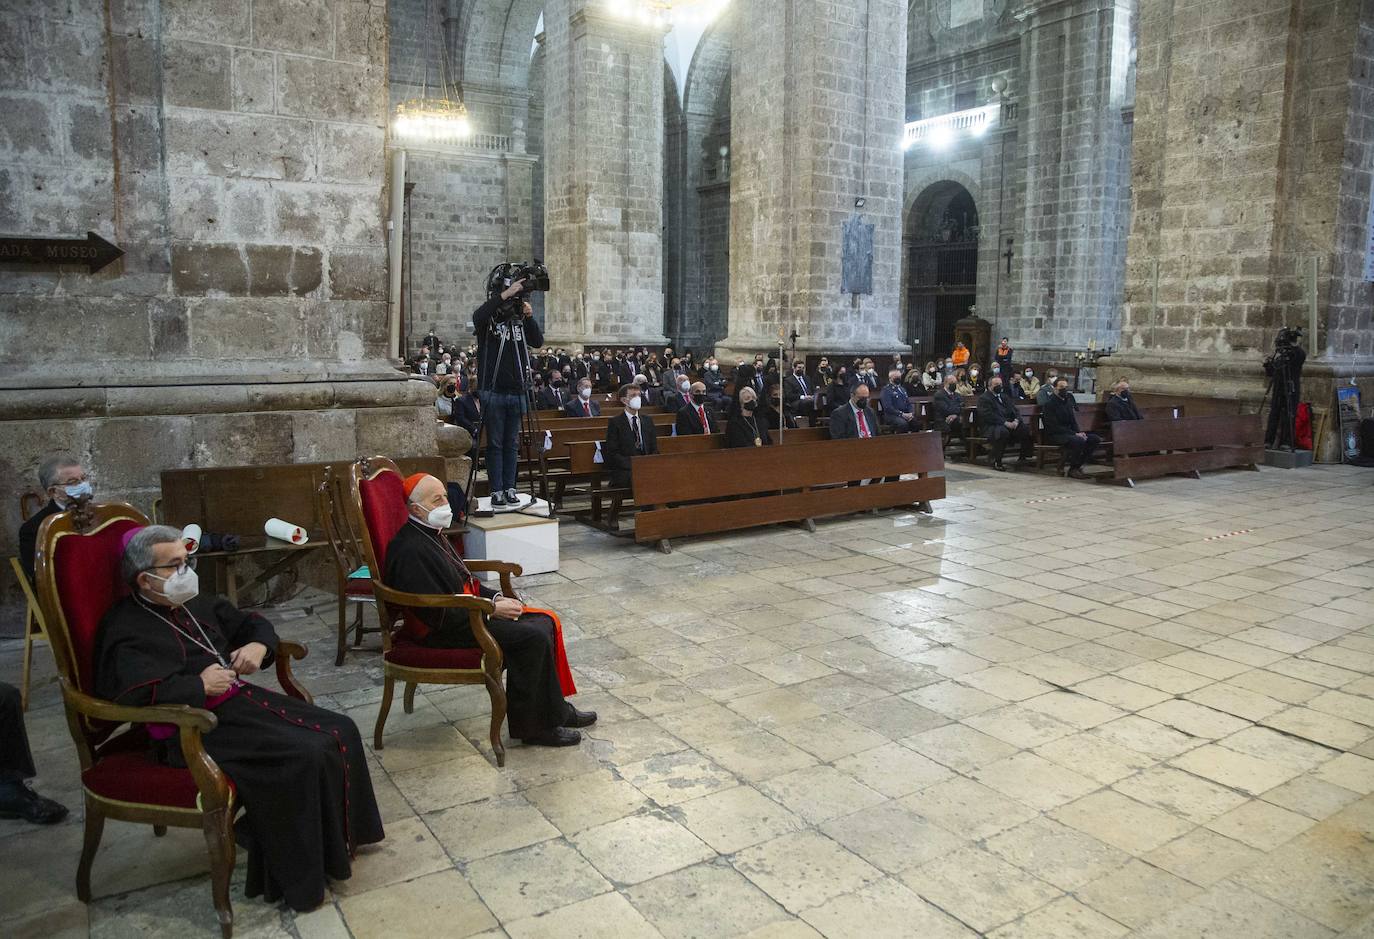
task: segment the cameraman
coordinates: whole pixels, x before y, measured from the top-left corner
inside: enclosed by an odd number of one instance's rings
[[[525,364],[530,349],[543,346],[543,336],[529,303],[517,299],[524,291],[524,278],[513,282],[497,296],[492,296],[473,313],[473,323],[476,335],[481,403],[487,434],[486,463],[493,510],[518,505],[519,499],[516,489],[517,467],[517,442],[523,414],[527,407]]]

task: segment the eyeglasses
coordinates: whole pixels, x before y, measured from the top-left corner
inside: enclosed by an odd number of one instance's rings
[[[196,567],[196,558],[190,557],[179,563],[175,564],[153,565],[143,570],[146,572],[167,569],[173,569],[175,574],[182,574],[188,569],[194,570]]]

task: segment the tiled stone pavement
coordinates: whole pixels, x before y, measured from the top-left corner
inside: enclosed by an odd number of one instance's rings
[[[237,896],[238,936],[773,937],[1245,937],[1374,936],[1374,474],[1327,467],[1151,481],[1133,492],[1042,477],[985,476],[955,485],[932,519],[891,512],[822,523],[815,534],[784,527],[682,544],[668,557],[566,522],[561,573],[529,579],[529,593],[564,613],[583,706],[602,716],[578,750],[510,750],[507,769],[496,770],[485,747],[486,698],[480,689],[424,689],[411,716],[395,709],[372,770],[389,835],[315,913],[298,916]],[[73,820],[50,831],[0,821],[0,935],[53,936],[216,935],[200,833],[109,824],[94,868],[95,903],[76,902],[72,879],[81,836],[76,764],[53,684],[43,685],[28,719],[46,792],[74,806]],[[302,673],[323,704],[349,711],[369,739],[380,687],[375,651],[353,652],[343,669],[331,667],[330,601],[315,592],[273,611],[281,634],[315,646]],[[2,674],[14,680],[19,646],[5,642]]]

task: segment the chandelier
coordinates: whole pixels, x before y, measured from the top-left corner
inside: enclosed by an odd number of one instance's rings
[[[693,25],[703,27],[711,22],[728,4],[728,0],[606,0],[607,9],[614,15],[622,19],[633,20],[645,25],[652,25],[659,28],[670,28]]]
[[[455,102],[447,98],[412,98],[396,106],[392,122],[392,133],[399,141],[424,145],[460,143],[470,136],[471,128],[466,107],[461,98]]]

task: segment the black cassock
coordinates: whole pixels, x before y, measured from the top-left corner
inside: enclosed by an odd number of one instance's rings
[[[571,716],[572,708],[565,700],[559,680],[555,649],[555,624],[547,614],[527,612],[515,620],[488,618],[485,626],[502,651],[507,673],[508,730],[512,738],[529,739],[561,725]],[[473,579],[456,552],[438,533],[414,521],[407,521],[387,547],[383,582],[394,589],[416,594],[449,594],[469,592],[490,600],[499,593]],[[467,609],[415,609],[410,612],[430,630],[419,643],[435,648],[477,648],[469,625]]]
[[[236,695],[213,706],[219,725],[202,737],[206,751],[233,781],[246,814],[236,824],[236,840],[249,851],[245,894],[274,902],[283,899],[296,911],[312,910],[323,901],[327,879],[347,879],[357,846],[382,841],[384,834],[359,733],[350,718],[244,682]],[[95,659],[97,693],[106,699],[129,705],[180,704],[204,707],[207,703],[199,673],[218,660],[187,637],[201,638],[197,623],[226,663],[232,650],[256,641],[268,648],[264,668],[272,662],[278,639],[270,623],[259,615],[240,611],[222,597],[199,597],[176,610],[127,596],[107,613],[98,632]],[[175,736],[155,745],[159,759],[177,765],[185,765]]]

